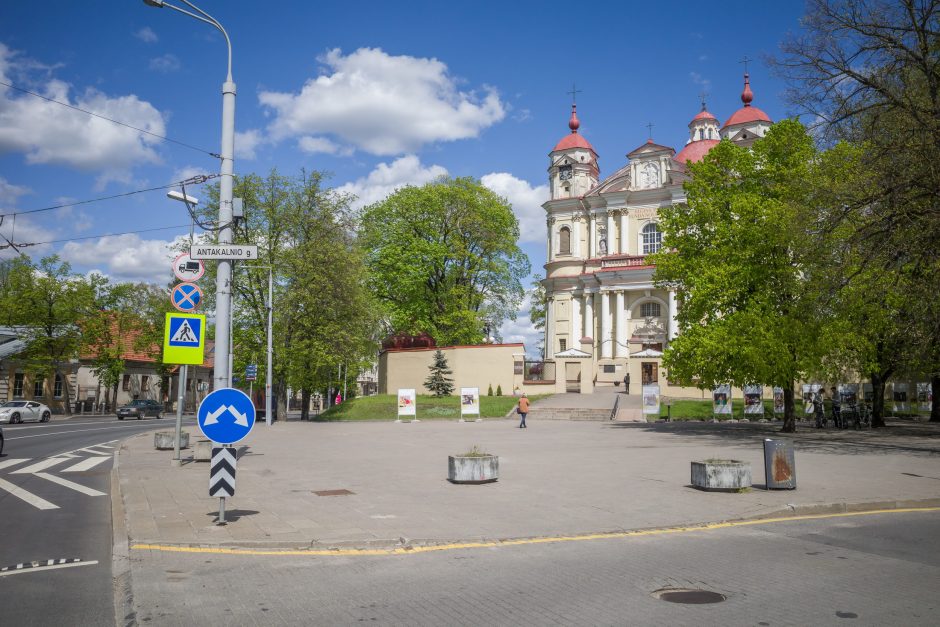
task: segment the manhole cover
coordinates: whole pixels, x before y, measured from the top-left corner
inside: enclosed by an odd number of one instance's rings
[[[653,596],[661,600],[674,603],[687,604],[705,604],[718,603],[727,600],[725,596],[719,593],[705,590],[691,589],[662,589],[653,593]]]
[[[314,491],[314,494],[321,496],[336,496],[353,495],[354,493],[346,489],[335,489],[333,490],[328,490]]]

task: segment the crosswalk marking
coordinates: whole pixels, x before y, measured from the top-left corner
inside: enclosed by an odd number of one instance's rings
[[[30,466],[13,471],[11,474],[34,474],[61,463],[67,461],[67,458],[57,457],[48,458]]]
[[[95,450],[94,449],[99,447],[90,447],[86,448],[79,449],[75,452],[82,452],[96,455],[100,455],[105,454],[105,453],[101,451]]]
[[[30,458],[15,458],[13,459],[8,459],[0,462],[0,469],[10,467],[22,463],[24,463],[30,460]]]
[[[0,489],[4,490],[13,495],[41,510],[56,509],[59,507],[27,491],[22,489],[17,486],[0,478]]]
[[[100,456],[98,457],[93,457],[87,458],[80,462],[61,471],[63,472],[81,472],[86,471],[112,458],[105,456]]]
[[[90,496],[105,496],[105,493],[93,489],[57,476],[42,472],[36,472],[34,475]]]

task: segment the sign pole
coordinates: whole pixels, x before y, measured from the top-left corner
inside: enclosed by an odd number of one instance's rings
[[[185,399],[185,392],[188,375],[188,366],[184,364],[180,368],[178,387],[178,399],[176,415],[176,435],[174,445],[174,460],[178,461],[182,458],[180,452],[182,421],[183,406]]]
[[[225,518],[225,497],[223,496],[219,498],[220,503],[219,507],[219,511],[218,524],[223,525],[226,523]]]

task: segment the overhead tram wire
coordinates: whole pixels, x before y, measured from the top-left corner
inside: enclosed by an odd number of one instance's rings
[[[35,246],[68,242],[78,241],[108,237],[113,237],[125,235],[145,233],[175,229],[189,227],[189,223],[188,224],[175,225],[115,233],[111,233],[78,237],[59,239],[40,242],[16,243],[10,242],[7,238],[0,235],[3,239],[7,240],[8,244],[0,244],[0,250],[11,248],[18,251],[18,248],[23,248]]]
[[[24,215],[48,211],[120,198],[160,190],[168,189],[187,184],[201,184],[211,179],[218,178],[221,174],[209,174],[207,175],[198,175],[185,180],[150,188],[86,200],[65,203],[53,206],[23,211],[15,211],[4,214],[0,214],[0,223],[2,223],[2,219],[8,216]]]
[[[221,159],[221,155],[211,151],[143,129],[134,126],[130,124],[89,111],[68,103],[53,99],[2,80],[0,80],[0,84],[15,90],[44,100],[71,109],[145,134],[159,139],[185,147],[210,156],[217,159]]]

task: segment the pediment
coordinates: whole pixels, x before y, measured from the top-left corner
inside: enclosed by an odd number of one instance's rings
[[[564,351],[556,353],[554,357],[557,359],[560,358],[573,358],[584,359],[591,358],[591,354],[585,352],[574,348],[570,348]]]

